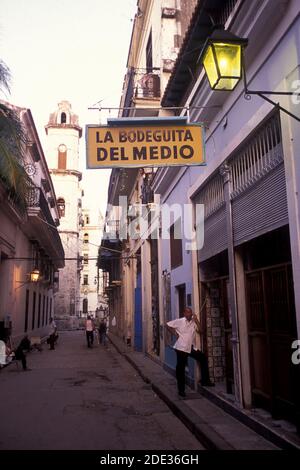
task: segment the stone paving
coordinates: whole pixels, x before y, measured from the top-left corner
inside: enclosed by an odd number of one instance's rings
[[[92,350],[87,348],[83,331],[60,333],[59,343],[54,351],[50,351],[45,344],[42,352],[34,351],[27,355],[30,371],[24,372],[13,363],[0,371],[0,450],[20,449],[111,450],[199,450],[204,448],[195,437],[141,378],[135,369],[110,344],[106,347],[96,344]]]

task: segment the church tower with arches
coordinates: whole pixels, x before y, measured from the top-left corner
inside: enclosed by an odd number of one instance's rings
[[[45,128],[47,136],[46,149],[46,157],[51,176],[53,181],[60,214],[60,221],[59,232],[65,252],[65,266],[59,273],[59,289],[56,293],[54,315],[60,329],[76,327],[78,322],[80,294],[80,272],[81,268],[79,235],[81,219],[81,194],[80,183],[82,175],[79,169],[79,141],[82,135],[82,129],[78,122],[78,117],[72,110],[71,104],[67,101],[60,101],[57,110],[50,115],[49,121]]]

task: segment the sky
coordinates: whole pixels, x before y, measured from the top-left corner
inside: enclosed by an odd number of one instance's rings
[[[73,111],[79,116],[79,123],[84,130],[86,124],[105,123],[108,112],[87,110],[102,99],[102,107],[115,107],[119,106],[133,22],[137,0],[0,0],[0,57],[10,69],[12,77],[11,94],[1,97],[14,104],[30,108],[44,149],[46,136],[44,126],[48,121],[50,113],[56,110],[58,102],[65,99],[71,102]],[[85,134],[83,130],[80,147],[80,163],[83,174],[82,185],[85,192],[85,204],[92,208],[99,207],[104,215],[106,207],[107,189],[110,170],[85,170]],[[117,111],[111,111],[110,117],[116,116]]]

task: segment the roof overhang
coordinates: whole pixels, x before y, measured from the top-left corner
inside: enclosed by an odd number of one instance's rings
[[[51,259],[56,269],[62,268],[65,266],[64,257],[65,256],[64,251],[60,237],[57,230],[49,225],[46,221],[43,220],[43,214],[39,207],[29,207],[28,210],[28,216],[26,222],[23,223],[22,228],[23,230],[29,238],[37,240],[41,246],[45,251]]]
[[[224,0],[205,0],[199,1],[194,13],[188,30],[182,44],[180,52],[175,63],[174,69],[166,88],[161,102],[163,107],[174,106],[181,104],[186,94],[187,89],[190,84],[200,72],[203,66],[199,62],[199,58],[204,45],[207,39],[212,33],[214,29],[212,19],[215,11],[219,10]]]

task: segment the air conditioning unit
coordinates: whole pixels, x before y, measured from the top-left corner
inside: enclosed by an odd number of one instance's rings
[[[156,74],[152,73],[148,73],[143,76],[141,80],[141,86],[144,98],[159,98],[160,96],[160,77]]]

